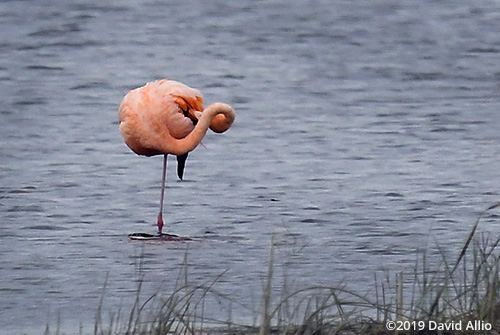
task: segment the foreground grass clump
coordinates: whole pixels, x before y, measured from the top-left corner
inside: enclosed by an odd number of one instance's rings
[[[500,206],[498,202],[481,213],[472,228],[458,256],[450,262],[443,253],[439,265],[428,265],[425,252],[419,256],[413,273],[407,276],[402,273],[389,274],[382,280],[376,277],[373,291],[369,296],[350,291],[344,286],[316,286],[290,291],[286,282],[279,296],[274,296],[271,287],[275,265],[274,258],[275,244],[273,239],[271,243],[265,284],[260,311],[253,325],[240,325],[230,321],[212,320],[204,315],[211,306],[205,306],[208,297],[213,295],[232,304],[230,297],[224,296],[215,290],[216,283],[224,274],[203,285],[191,286],[188,281],[187,264],[174,291],[167,296],[156,294],[141,301],[141,280],[139,284],[135,302],[129,312],[117,311],[104,320],[101,301],[96,314],[94,335],[225,334],[255,334],[318,335],[333,334],[344,335],[365,334],[369,335],[406,334],[498,334],[500,329],[499,269],[500,265],[500,237],[493,238],[487,234],[475,234],[482,215]]]

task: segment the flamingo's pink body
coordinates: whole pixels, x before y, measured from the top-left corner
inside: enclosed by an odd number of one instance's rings
[[[126,95],[121,103],[119,111],[119,124],[122,135],[127,145],[137,154],[148,156],[164,154],[164,162],[161,203],[158,219],[158,230],[161,235],[163,226],[162,211],[167,155],[172,154],[178,156],[180,166],[179,175],[182,179],[182,172],[187,153],[193,150],[200,143],[208,128],[220,133],[226,131],[232,124],[235,118],[235,113],[231,106],[221,103],[214,103],[204,110],[202,96],[199,91],[176,81],[164,79],[149,83],[142,87],[132,90]]]

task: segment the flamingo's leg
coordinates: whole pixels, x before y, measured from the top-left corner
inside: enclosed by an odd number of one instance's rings
[[[163,166],[162,183],[161,192],[160,207],[160,211],[158,215],[157,225],[158,227],[158,234],[162,235],[162,229],[164,224],[162,215],[163,211],[164,194],[165,188],[166,178],[167,158],[167,154],[164,154]]]

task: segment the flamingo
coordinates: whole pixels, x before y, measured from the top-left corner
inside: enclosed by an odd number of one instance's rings
[[[163,206],[166,177],[167,159],[168,154],[176,155],[178,163],[177,171],[178,177],[182,179],[186,160],[189,152],[195,149],[201,141],[209,128],[216,133],[221,133],[229,129],[235,118],[235,112],[230,105],[218,102],[210,105],[204,110],[202,94],[198,90],[173,80],[163,79],[148,83],[144,86],[135,89],[126,94],[121,103],[119,110],[119,127],[125,142],[130,149],[137,154],[146,156],[163,155],[163,164],[162,181],[159,213],[157,218],[158,236],[138,233],[130,234],[130,238],[137,238],[158,237],[169,240],[183,239],[176,235],[163,233]]]

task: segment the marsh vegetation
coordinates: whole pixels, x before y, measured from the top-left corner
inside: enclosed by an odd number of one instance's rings
[[[382,277],[374,275],[374,285],[370,294],[360,294],[350,290],[347,284],[334,286],[314,286],[294,290],[285,276],[279,292],[273,290],[274,272],[278,270],[275,260],[276,243],[273,237],[270,244],[268,261],[259,311],[252,311],[254,324],[239,324],[229,318],[216,320],[205,314],[211,307],[208,302],[216,300],[229,306],[239,303],[217,290],[217,282],[227,274],[223,273],[203,284],[193,285],[189,282],[188,256],[186,251],[185,265],[179,275],[174,289],[169,293],[161,292],[144,297],[141,288],[143,281],[139,278],[134,304],[127,309],[105,310],[106,284],[97,310],[93,330],[94,335],[213,334],[301,334],[344,334],[497,334],[500,328],[499,270],[500,256],[500,236],[478,231],[478,227],[482,217],[500,206],[498,202],[484,210],[473,225],[459,253],[451,260],[442,251],[440,263],[429,264],[426,251],[418,254],[413,273],[387,273]],[[47,322],[45,334],[60,334],[59,319],[55,326]],[[83,333],[82,326],[78,332]]]

